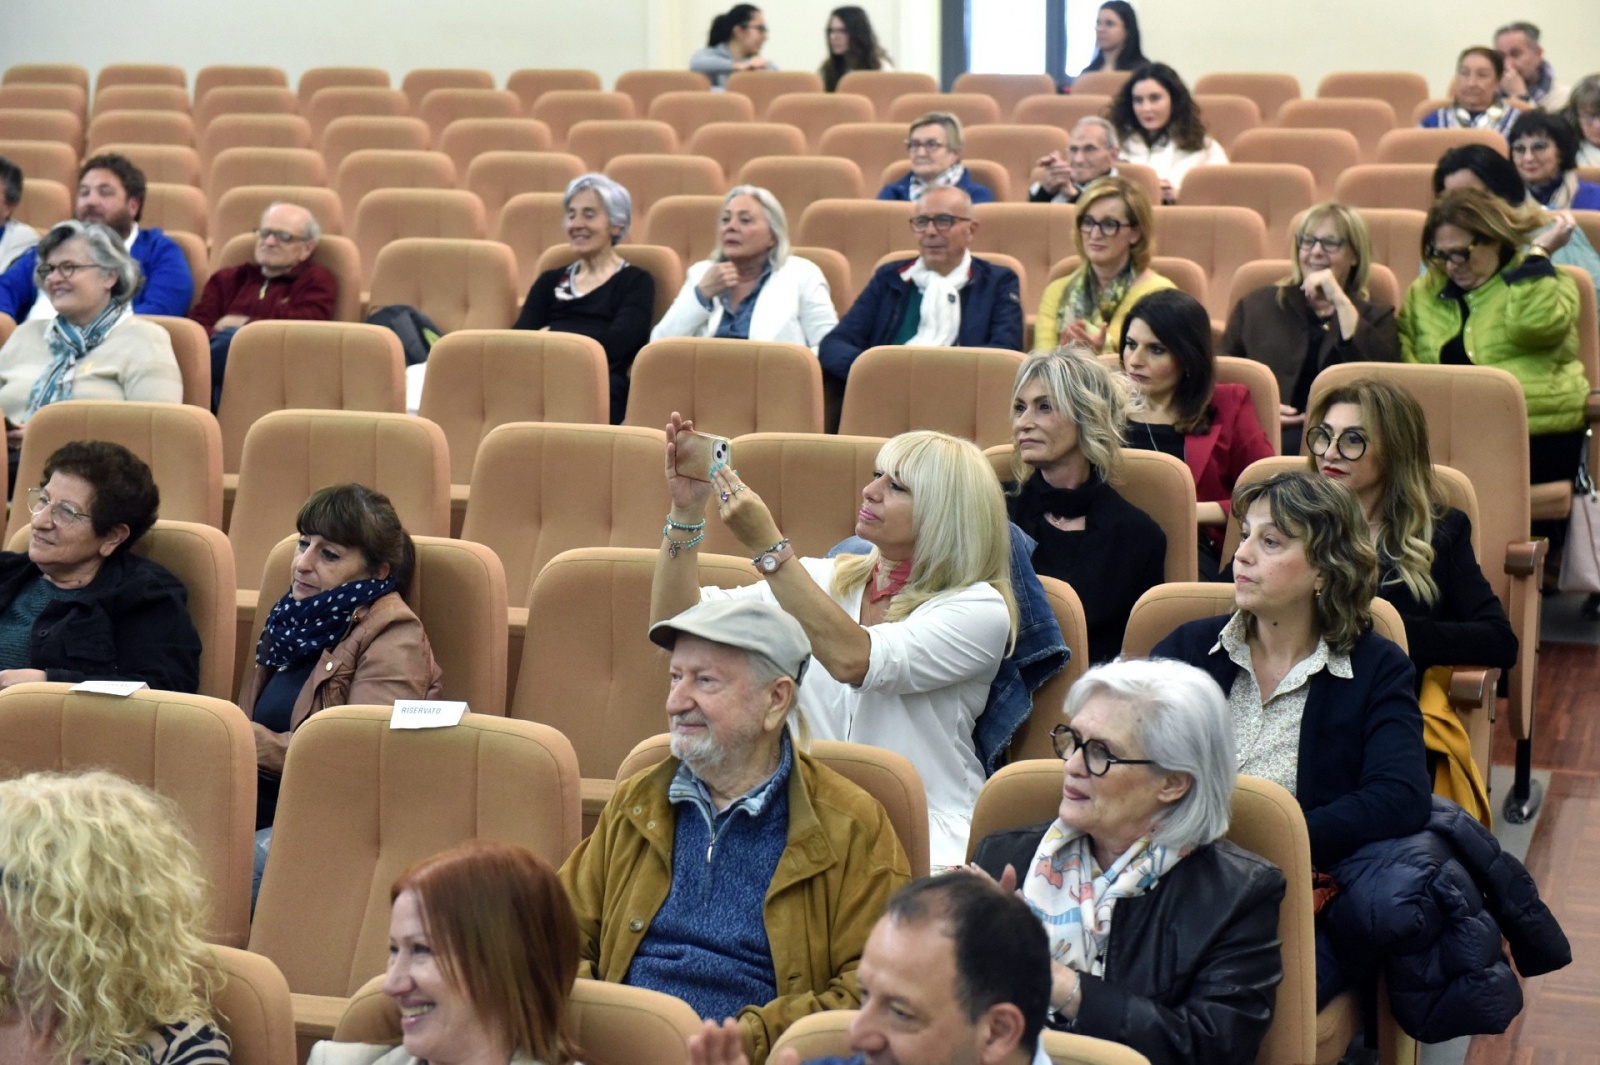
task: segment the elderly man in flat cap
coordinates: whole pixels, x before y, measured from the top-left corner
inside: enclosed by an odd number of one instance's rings
[[[776,1038],[791,1022],[811,1012],[858,1006],[856,970],[863,948],[890,895],[909,881],[908,860],[882,807],[862,789],[807,755],[797,740],[799,682],[810,659],[810,644],[798,622],[771,603],[733,600],[702,603],[651,627],[650,639],[670,651],[670,691],[666,705],[673,757],[620,783],[593,832],[571,855],[560,872],[577,914],[582,946],[579,975],[658,990],[681,998],[706,1019],[736,1018],[751,1062],[763,1062]]]

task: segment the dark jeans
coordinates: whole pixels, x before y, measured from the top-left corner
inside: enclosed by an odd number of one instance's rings
[[[219,406],[229,348],[237,329],[227,329],[218,332],[211,337],[210,343],[212,378],[212,390],[211,409],[214,414]]]

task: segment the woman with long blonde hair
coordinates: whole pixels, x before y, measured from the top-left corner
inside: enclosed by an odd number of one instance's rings
[[[801,623],[817,663],[802,678],[801,701],[814,736],[881,746],[911,759],[926,785],[930,818],[930,859],[936,867],[963,863],[972,808],[985,777],[973,730],[987,702],[989,687],[1017,632],[1017,610],[1010,581],[1008,524],[1002,492],[988,460],[972,442],[934,431],[906,432],[884,443],[856,514],[856,534],[872,545],[866,554],[797,559],[764,501],[727,466],[715,470],[709,483],[676,473],[678,434],[693,427],[675,413],[667,428],[666,473],[672,501],[652,592],[652,621],[664,620],[705,599],[746,596],[775,602]],[[760,583],[737,589],[700,588],[693,550],[703,538],[705,512],[715,493],[718,516],[752,554]]]
[[[104,771],[74,775],[35,773],[0,784],[0,1061],[13,1065],[228,1065],[229,1044],[212,1021],[207,992],[210,960],[203,938],[208,916],[207,890],[197,853],[183,832],[181,815],[172,805],[144,788]]]
[[[1500,602],[1484,577],[1472,549],[1470,519],[1461,511],[1447,506],[1432,470],[1425,417],[1418,403],[1402,389],[1382,380],[1362,379],[1324,393],[1308,414],[1309,469],[1350,489],[1361,506],[1378,552],[1378,593],[1395,607],[1403,619],[1425,723],[1424,739],[1434,759],[1434,787],[1489,824],[1490,812],[1487,790],[1470,752],[1470,741],[1448,701],[1450,666],[1468,665],[1508,669],[1515,663],[1519,644]]]

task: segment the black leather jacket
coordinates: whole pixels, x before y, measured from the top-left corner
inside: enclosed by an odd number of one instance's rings
[[[1278,929],[1279,908],[1286,889],[1284,877],[1273,864],[1224,840],[1195,849],[1144,895],[1119,901],[1114,908],[1103,978],[1082,975],[1082,1001],[1071,1031],[1120,1043],[1141,1052],[1155,1065],[1233,1065],[1252,1062],[1270,1025],[1282,969]],[[1049,822],[990,835],[981,842],[973,859],[996,879],[1010,863],[1022,880]]]

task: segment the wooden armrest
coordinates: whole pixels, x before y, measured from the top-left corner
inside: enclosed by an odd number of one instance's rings
[[[296,1030],[301,1035],[318,1040],[331,1039],[338,1022],[348,1004],[348,999],[338,996],[326,996],[292,993],[290,997]]]
[[[1485,699],[1493,697],[1497,670],[1491,669],[1470,668],[1452,670],[1448,691],[1448,699],[1451,706],[1458,709],[1477,707],[1483,705]]]
[[[1590,390],[1586,399],[1585,410],[1586,420],[1590,423],[1600,422],[1600,389]]]
[[[1538,574],[1548,550],[1548,541],[1542,538],[1532,540],[1507,544],[1505,564],[1505,573],[1515,577],[1532,577]]]

